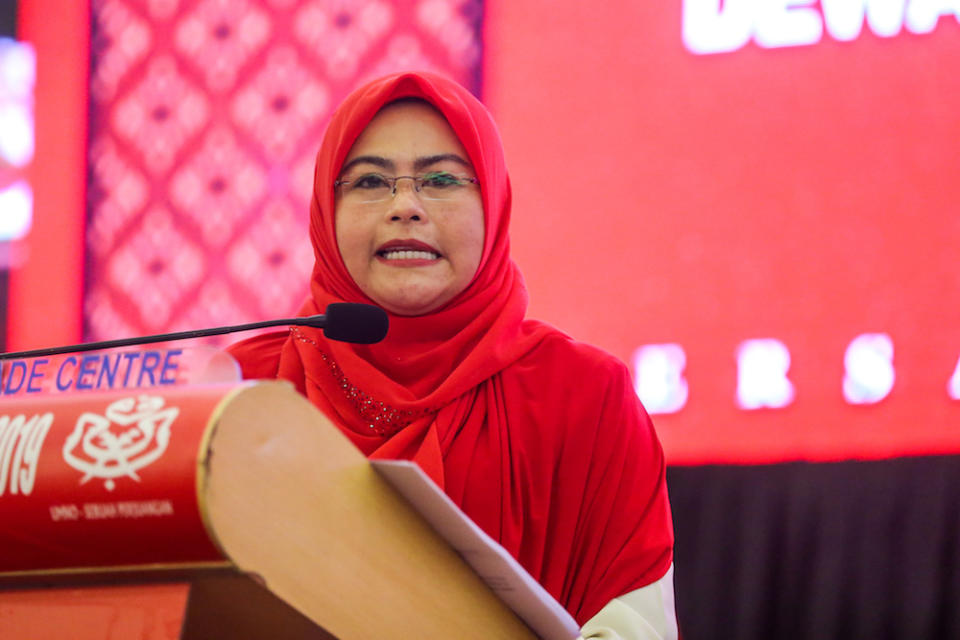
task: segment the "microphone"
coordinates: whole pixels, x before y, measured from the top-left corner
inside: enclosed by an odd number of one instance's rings
[[[361,344],[374,344],[384,339],[388,329],[388,317],[384,310],[373,305],[358,303],[330,303],[323,314],[302,317],[263,321],[215,328],[171,333],[32,350],[0,354],[0,360],[28,358],[97,350],[151,343],[211,336],[276,326],[302,326],[322,328],[325,336],[332,340]]]

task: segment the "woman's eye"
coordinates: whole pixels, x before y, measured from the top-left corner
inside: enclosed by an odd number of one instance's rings
[[[441,188],[461,185],[461,180],[453,174],[446,172],[437,172],[435,173],[428,174],[423,177],[423,185],[427,187],[436,188]]]
[[[354,182],[354,188],[361,189],[375,189],[388,188],[389,184],[384,176],[377,174],[366,174],[357,178]]]

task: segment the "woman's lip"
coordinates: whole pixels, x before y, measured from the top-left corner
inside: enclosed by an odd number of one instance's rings
[[[399,239],[389,241],[381,245],[376,251],[379,256],[389,251],[400,251],[404,250],[413,251],[424,251],[436,254],[441,255],[439,251],[430,245],[424,242],[412,239]]]
[[[387,255],[378,253],[375,258],[381,263],[393,267],[421,267],[439,264],[439,254],[421,252],[407,254],[394,254],[393,257],[387,257]]]
[[[436,264],[441,257],[441,253],[427,243],[412,239],[395,239],[387,242],[380,246],[376,253],[377,259],[383,263],[395,267],[421,267]]]

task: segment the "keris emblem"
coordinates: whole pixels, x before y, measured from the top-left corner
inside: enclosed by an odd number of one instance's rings
[[[72,433],[66,440],[63,450],[64,459],[69,465],[85,474],[80,481],[81,485],[93,478],[103,479],[105,488],[111,491],[115,488],[114,479],[125,476],[139,482],[137,471],[157,460],[165,451],[169,442],[171,425],[180,412],[176,407],[164,407],[163,397],[143,395],[138,397],[123,398],[110,404],[103,415],[87,412],[81,415]]]

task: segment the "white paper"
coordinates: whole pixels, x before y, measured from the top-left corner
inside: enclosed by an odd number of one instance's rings
[[[374,467],[464,559],[488,585],[537,635],[545,640],[570,640],[579,636],[579,626],[569,613],[538,583],[522,567],[505,549],[492,539],[462,512],[414,462],[401,460],[370,460]]]

